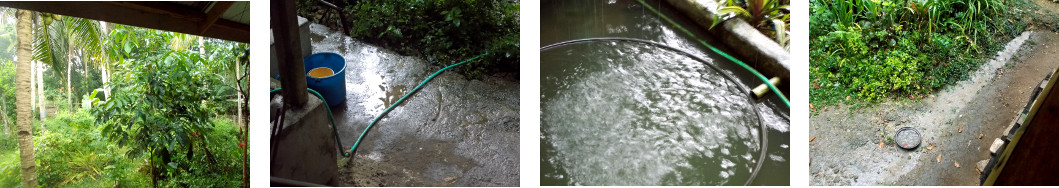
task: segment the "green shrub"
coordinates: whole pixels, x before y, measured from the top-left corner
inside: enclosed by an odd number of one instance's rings
[[[242,185],[242,154],[241,146],[246,146],[241,143],[235,124],[231,120],[214,118],[212,121],[215,126],[203,133],[205,141],[208,146],[215,161],[211,161],[205,154],[201,154],[190,157],[181,156],[174,160],[180,163],[186,165],[174,170],[175,173],[163,184],[182,187],[185,186],[208,187],[237,187]]]
[[[38,165],[38,180],[43,187],[143,187],[149,185],[149,176],[137,170],[146,166],[143,160],[125,155],[128,148],[113,145],[103,140],[99,132],[93,124],[94,120],[87,111],[79,111],[72,113],[61,112],[56,115],[58,116],[41,121],[48,130],[35,136],[36,157]]]
[[[921,96],[966,78],[969,71],[986,61],[1009,40],[1022,31],[1026,24],[1019,20],[1025,13],[1019,9],[1001,10],[1004,6],[1026,7],[1026,0],[1003,1],[987,0],[811,0],[810,5],[810,104],[835,104],[849,97],[856,97],[870,103],[890,97]]]

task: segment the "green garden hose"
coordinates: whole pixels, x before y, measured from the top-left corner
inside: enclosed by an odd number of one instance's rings
[[[373,126],[380,119],[384,116],[408,97],[417,91],[424,85],[438,75],[444,71],[453,67],[463,64],[481,57],[489,53],[484,53],[479,55],[455,64],[447,66],[437,71],[422,82],[409,92],[395,102],[386,109],[380,114],[373,119],[358,138],[352,147],[350,148],[349,153],[344,153],[344,156],[350,156],[350,154],[355,152],[360,143],[367,133]]]
[[[773,92],[777,94],[787,107],[790,108],[790,105],[788,100],[782,92],[775,86],[769,82],[769,79],[751,67],[735,58],[722,51],[700,39],[690,31],[684,28],[658,11],[648,4],[642,0],[636,0],[641,4],[653,12],[658,15],[669,23],[693,38],[699,42],[700,44],[704,45],[716,53],[719,54],[733,62],[734,62],[750,72],[764,82]]]

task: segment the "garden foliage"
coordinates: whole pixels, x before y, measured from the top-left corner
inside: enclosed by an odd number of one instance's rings
[[[495,71],[518,72],[519,47],[519,6],[517,1],[504,0],[494,1],[470,0],[448,0],[444,1],[424,0],[393,1],[388,0],[335,1],[344,8],[350,30],[350,36],[394,50],[402,54],[424,56],[433,63],[444,65],[454,64],[486,52],[490,54],[481,59],[455,69],[471,77]],[[309,0],[300,2],[301,14],[307,14],[305,10],[317,1]]]
[[[34,141],[37,154],[37,161],[39,170],[38,180],[43,187],[150,187],[149,164],[145,158],[128,153],[133,149],[109,142],[95,124],[96,120],[88,110],[79,110],[75,112],[61,112],[55,117],[41,122],[48,130],[36,136]],[[239,159],[242,155],[238,143],[238,134],[231,120],[215,118],[211,120],[217,127],[205,133],[205,139],[212,143],[218,143],[211,148],[217,157],[217,163],[210,163],[202,157],[186,158],[175,158],[176,163],[183,164],[183,168],[171,171],[172,177],[158,184],[180,187],[194,186],[235,187],[241,185]],[[1,147],[0,152],[0,187],[18,187],[20,178],[17,147]],[[14,142],[13,136],[0,137],[0,142]]]
[[[987,60],[1007,42],[1022,31],[1026,24],[1018,19],[1025,13],[1018,7],[1025,7],[1025,0],[1002,1],[998,0],[810,0],[810,103],[834,104],[847,97],[869,101],[895,97],[917,98],[930,93],[937,89],[966,78],[969,72]]]
[[[242,146],[238,127],[229,116],[235,113],[235,60],[246,51],[246,44],[210,39],[201,39],[190,35],[112,24],[102,46],[106,62],[94,62],[100,58],[89,58],[87,53],[77,53],[75,59],[86,59],[73,64],[72,76],[79,105],[54,105],[58,114],[34,122],[33,129],[39,185],[45,187],[150,187],[154,186],[169,187],[236,187],[242,185]],[[0,187],[18,187],[20,179],[18,152],[14,131],[0,133]],[[14,67],[7,57],[0,57],[0,94],[7,96],[0,104],[10,105],[0,117],[14,117],[14,96],[13,80]],[[58,73],[67,70],[47,66],[44,72],[45,98],[49,106],[66,99],[63,86],[67,78]],[[101,101],[103,93],[97,90],[102,84],[98,66],[108,67],[110,95]],[[7,41],[0,37],[0,47]],[[7,52],[0,48],[0,55]]]

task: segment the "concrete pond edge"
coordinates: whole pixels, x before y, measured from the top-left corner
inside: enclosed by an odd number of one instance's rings
[[[725,21],[718,26],[722,26],[708,31],[718,33],[718,39],[733,50],[737,55],[744,58],[743,61],[756,69],[767,77],[780,77],[785,84],[789,84],[790,76],[790,53],[773,40],[766,36],[750,25],[744,20],[740,18],[733,18]],[[667,0],[668,3],[675,7],[686,16],[704,28],[709,29],[714,17],[717,13],[713,7],[717,7],[720,3],[715,0]]]

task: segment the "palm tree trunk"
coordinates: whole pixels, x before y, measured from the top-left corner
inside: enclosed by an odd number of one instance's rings
[[[67,74],[66,72],[67,80],[65,90],[67,91],[66,94],[68,102],[68,110],[72,111],[73,109],[73,102],[71,90],[72,90],[71,85],[71,70],[73,65],[72,61],[73,51],[74,48],[72,44],[68,42],[68,52],[67,63],[68,61],[67,70]]]
[[[30,75],[24,74],[30,72],[32,55],[32,49],[31,45],[32,38],[31,27],[30,12],[25,10],[18,10],[17,35],[18,39],[17,62],[18,62],[16,83],[18,88],[16,101],[20,105],[17,105],[18,119],[17,123],[19,128],[18,133],[19,146],[20,150],[21,180],[22,186],[30,188],[37,187],[37,170],[35,165],[32,128],[32,122],[33,120],[31,112],[32,106],[27,105],[31,89],[30,80]]]
[[[44,68],[44,62],[38,62],[39,64],[37,68],[39,72],[37,72],[37,92],[39,96],[37,97],[38,101],[40,116],[40,120],[44,120],[46,116],[46,96],[44,92],[44,84],[43,80]],[[43,123],[41,123],[41,132],[46,130]]]
[[[0,119],[2,119],[4,127],[3,130],[5,136],[9,135],[10,131],[9,127],[10,125],[10,121],[6,113],[6,96],[1,93],[0,94]]]
[[[37,67],[37,63],[31,59],[30,66],[31,68],[29,72],[30,72],[31,101],[31,113],[36,111],[37,105],[37,94],[36,85],[37,85],[36,81]],[[36,116],[35,112],[33,115]]]
[[[100,66],[101,72],[101,79],[103,87],[104,96],[105,96],[104,100],[109,100],[111,96],[110,92],[110,88],[107,83],[108,81],[109,83],[109,75],[107,71],[107,62],[103,62]]]
[[[108,87],[106,83],[109,81],[109,74],[107,74],[107,64],[110,63],[101,59],[98,61],[101,61],[100,65],[101,73],[101,84],[103,85],[103,89],[105,100],[109,100],[111,96],[110,94],[110,90],[109,85]],[[101,28],[101,32],[102,30],[104,35],[105,35],[109,32],[107,26],[107,22],[101,21],[99,21],[99,25]]]

